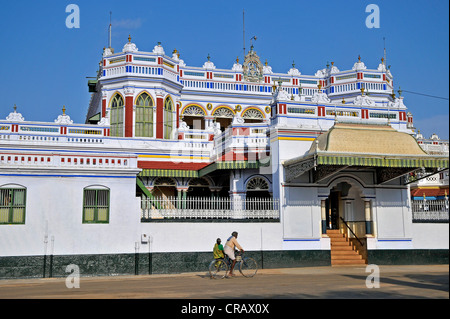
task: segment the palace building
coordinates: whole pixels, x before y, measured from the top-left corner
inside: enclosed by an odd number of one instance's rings
[[[420,182],[446,173],[448,191],[448,141],[435,140],[434,148],[418,133],[400,91],[395,95],[392,74],[383,59],[369,68],[359,56],[353,65],[342,71],[333,62],[312,75],[305,75],[293,64],[288,73],[274,73],[267,60],[263,63],[252,45],[243,62],[236,59],[231,69],[217,69],[209,55],[202,66],[187,66],[176,49],[169,55],[159,42],[151,51],[140,51],[130,38],[120,51],[105,47],[96,78],[88,81],[91,99],[85,123],[73,123],[69,114],[75,110],[63,108],[61,116],[51,122],[37,122],[25,118],[16,107],[0,125],[0,278],[65,276],[65,266],[79,264],[81,275],[140,274],[206,270],[216,238],[226,239],[232,231],[238,231],[240,244],[264,267],[293,267],[319,265],[350,265],[406,263],[448,263],[448,195],[431,198],[413,195],[425,187]]]

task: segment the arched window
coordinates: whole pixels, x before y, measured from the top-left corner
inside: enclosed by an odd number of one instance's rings
[[[153,137],[153,100],[148,94],[144,92],[137,97],[136,103],[135,126],[135,136],[140,137]]]
[[[161,208],[168,209],[172,209],[176,207],[176,195],[177,193],[176,182],[173,178],[167,177],[157,177],[153,182],[153,186],[154,186],[152,195],[157,199],[159,204]]]
[[[267,181],[264,178],[260,177],[256,176],[258,177],[254,177],[248,181],[247,186],[247,191],[268,191],[269,189],[269,185]]]
[[[264,118],[264,116],[262,112],[254,108],[250,108],[242,114],[243,119],[244,117],[245,123],[255,123],[262,122]]]
[[[221,130],[224,131],[232,122],[234,116],[234,112],[230,109],[226,107],[219,107],[214,111],[212,115],[215,117],[216,122],[220,123]]]
[[[186,107],[182,115],[183,115],[183,119],[191,129],[203,129],[205,128],[204,117],[206,115],[204,110],[200,107],[195,105],[191,105],[187,107]]]
[[[269,182],[264,178],[260,176],[255,176],[248,181],[246,185],[246,208],[252,210],[269,210],[273,209],[273,202],[271,201],[272,197],[269,191],[270,187]]]
[[[101,186],[93,186],[84,188],[83,193],[83,223],[109,223],[110,197],[110,191],[107,187]]]
[[[111,136],[123,137],[124,131],[124,101],[121,95],[117,93],[113,96],[113,97],[110,104],[111,109],[110,114],[110,118]]]
[[[172,100],[168,97],[167,97],[164,103],[164,139],[171,139],[172,135],[173,125],[173,107]]]
[[[20,186],[14,185],[6,185],[0,187],[0,224],[24,224],[25,222],[26,194],[26,188]]]
[[[210,185],[206,179],[204,178],[193,178],[188,183],[189,187],[187,192],[187,196],[190,197],[211,197],[211,191],[209,187]]]

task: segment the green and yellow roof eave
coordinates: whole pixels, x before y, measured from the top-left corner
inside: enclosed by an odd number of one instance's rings
[[[199,171],[191,170],[181,170],[159,169],[143,169],[139,174],[138,176],[143,177],[199,177],[198,172]]]
[[[397,157],[391,156],[366,156],[362,155],[326,154],[319,154],[315,155],[316,165],[334,165],[357,166],[382,167],[392,167],[415,168],[423,167],[428,168],[448,168],[449,162],[448,157],[442,156],[430,156],[430,155],[421,157],[417,156],[412,157],[406,156],[401,156]]]
[[[375,169],[379,172],[389,172],[389,174],[381,174],[384,176],[379,176],[379,183],[383,183],[412,171],[422,168],[429,169],[432,174],[448,168],[449,162],[449,158],[445,156],[431,155],[392,155],[370,154],[359,153],[355,154],[320,151],[304,156],[284,161],[283,165],[286,171],[286,181],[291,181],[314,168],[314,179],[316,183],[326,177],[335,174],[325,167],[331,166],[335,168],[335,173],[339,172],[339,167],[345,168],[350,167],[362,167]]]
[[[150,169],[144,169],[140,172],[138,176],[143,177],[189,177],[196,178],[204,176],[216,170],[248,169],[254,169],[258,168],[262,166],[266,166],[268,164],[258,161],[223,161],[219,162],[215,162],[199,170],[190,170]]]

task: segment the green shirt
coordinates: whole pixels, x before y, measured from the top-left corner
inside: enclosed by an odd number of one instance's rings
[[[214,258],[216,259],[220,258],[224,258],[223,246],[221,243],[220,245],[216,243],[213,250]]]

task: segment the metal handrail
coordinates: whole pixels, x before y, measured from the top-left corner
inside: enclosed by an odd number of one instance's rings
[[[345,220],[341,217],[340,218],[344,224],[350,231],[353,235],[358,241],[361,245],[361,246],[365,246],[364,245],[361,241],[353,231],[348,225]]]

